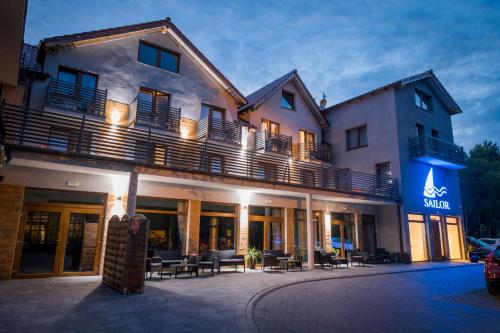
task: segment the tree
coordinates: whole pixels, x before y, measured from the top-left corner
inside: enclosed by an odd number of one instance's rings
[[[462,192],[462,199],[469,235],[481,237],[500,237],[500,148],[497,144],[490,141],[486,141],[475,146],[469,153],[466,163],[466,169],[460,170],[460,176]]]

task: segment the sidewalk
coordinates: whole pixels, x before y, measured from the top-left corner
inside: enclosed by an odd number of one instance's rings
[[[208,332],[248,332],[253,330],[247,324],[246,314],[248,307],[263,291],[282,285],[314,279],[324,280],[326,279],[385,274],[421,270],[440,269],[465,266],[477,266],[477,264],[444,262],[435,263],[371,265],[366,267],[357,267],[337,269],[320,269],[289,272],[268,272],[264,273],[260,271],[234,272],[229,269],[214,277],[184,278],[175,280],[170,278],[147,280],[144,294],[124,296],[107,287],[100,284],[101,276],[0,281],[0,288],[0,331],[35,331],[39,333],[47,331],[105,332],[119,330],[144,332],[167,329],[171,332],[203,331]]]

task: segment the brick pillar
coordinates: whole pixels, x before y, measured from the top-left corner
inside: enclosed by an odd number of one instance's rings
[[[285,224],[286,236],[285,234],[286,240],[286,252],[292,254],[293,254],[294,248],[294,209],[292,208],[286,208],[285,211]]]
[[[4,184],[0,184],[0,280],[5,279],[10,279],[12,272],[16,250],[16,244],[21,218],[24,195],[24,187]]]
[[[186,254],[198,253],[199,247],[200,220],[201,208],[201,200],[190,200],[188,204],[188,211],[187,242],[186,240],[187,246],[187,250]]]

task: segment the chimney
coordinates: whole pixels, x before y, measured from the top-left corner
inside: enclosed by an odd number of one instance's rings
[[[324,110],[327,104],[326,96],[324,92],[323,91],[322,99],[320,101],[320,109]]]

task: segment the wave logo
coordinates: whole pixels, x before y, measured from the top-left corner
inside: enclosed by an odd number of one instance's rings
[[[427,176],[426,182],[425,183],[423,195],[428,198],[432,198],[441,197],[447,193],[446,187],[444,187],[438,188],[434,186],[433,171],[432,167]]]

